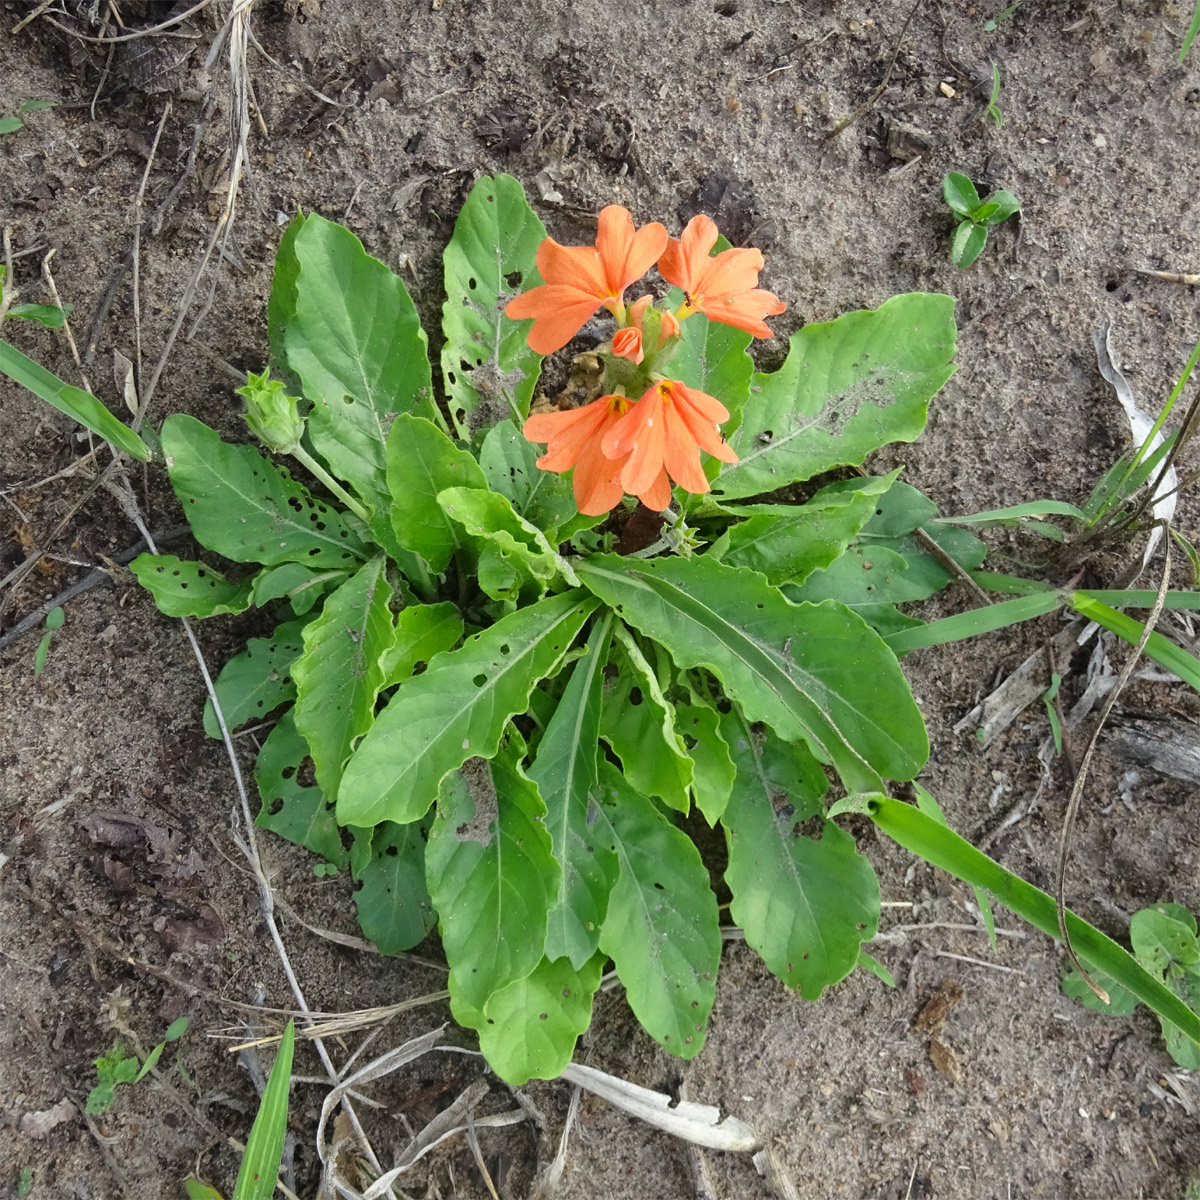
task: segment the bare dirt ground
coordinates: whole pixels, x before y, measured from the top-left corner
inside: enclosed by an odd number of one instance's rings
[[[259,370],[266,354],[266,301],[276,240],[297,206],[344,222],[408,281],[431,331],[438,329],[441,251],[462,198],[480,172],[517,175],[553,235],[570,244],[591,241],[596,211],[613,201],[674,228],[700,206],[769,256],[764,282],[790,304],[760,362],[773,366],[793,329],[915,289],[957,297],[960,369],[935,402],[927,436],[886,459],[952,515],[1048,496],[1078,502],[1128,440],[1128,428],[1094,361],[1092,329],[1109,320],[1124,370],[1143,405],[1157,412],[1199,332],[1196,289],[1139,271],[1200,272],[1200,48],[1176,65],[1191,0],[1025,0],[988,32],[1004,0],[923,0],[902,35],[911,0],[384,0],[262,0],[248,10],[253,98],[248,170],[230,249],[205,278],[153,394],[149,423],[183,410],[239,439],[239,403],[216,360]],[[111,581],[71,601],[41,677],[32,674],[36,631],[0,652],[0,1125],[0,1197],[15,1196],[25,1166],[36,1198],[176,1197],[193,1169],[229,1193],[258,1095],[225,1047],[257,985],[275,1007],[293,1004],[233,834],[234,792],[226,752],[200,728],[204,689],[183,634],[120,569]],[[665,1056],[638,1030],[618,991],[603,996],[577,1060],[715,1105],[753,1123],[803,1197],[1180,1197],[1200,1169],[1200,1087],[1174,1069],[1151,1017],[1101,1018],[1061,996],[1059,949],[1001,910],[998,950],[974,929],[968,893],[860,828],[890,906],[876,952],[899,986],[859,973],[813,1005],[786,991],[743,944],[727,945],[707,1049],[688,1065]],[[143,386],[162,359],[191,274],[221,210],[230,166],[228,48],[205,62],[230,5],[218,2],[156,36],[108,45],[80,39],[102,5],[67,1],[9,33],[37,5],[0,2],[0,116],[30,97],[58,102],[0,141],[0,202],[25,300],[47,298],[38,267],[47,253],[93,388],[120,413],[112,351],[140,360]],[[5,382],[0,388],[0,576],[38,549],[49,553],[23,584],[0,591],[4,629],[138,540],[109,494],[88,494],[90,467],[74,465],[88,449],[67,420]],[[1197,817],[1190,786],[1103,754],[1080,819],[1068,900],[1118,938],[1133,910],[1164,899],[1200,906]],[[1038,788],[1045,714],[1034,709],[986,751],[951,726],[1058,626],[1050,617],[961,646],[921,652],[907,660],[934,742],[925,782],[963,835],[977,839]],[[700,1154],[585,1096],[559,1194],[574,1197],[747,1200],[772,1194],[745,1156]],[[317,936],[284,912],[283,931],[312,1008],[338,1012],[423,995],[442,986],[436,965],[369,955]],[[377,1085],[369,1128],[384,1161],[484,1070],[478,1058],[434,1054]],[[89,1127],[77,1112],[45,1132],[29,1119],[69,1097],[82,1109],[97,1057],[118,1041],[147,1050],[181,1013],[192,1019],[179,1051]],[[527,1088],[547,1124],[479,1131],[484,1160],[502,1197],[526,1197],[563,1124],[569,1088],[553,1082]],[[1023,217],[1000,228],[973,269],[953,269],[940,179],[950,169],[1019,195]],[[263,847],[277,895],[312,927],[355,934],[350,882],[315,877],[306,854],[270,838]],[[1069,776],[1059,762],[1036,807],[990,845],[1001,863],[1047,886]],[[325,1089],[311,1049],[299,1049],[292,1105],[297,1194],[317,1195],[313,1133]],[[478,1197],[488,1193],[465,1141],[456,1139],[405,1178],[408,1195]],[[1122,707],[1195,723],[1197,705],[1181,683],[1138,684]],[[962,989],[938,1036],[958,1065],[939,1071],[914,1018],[946,980]],[[80,376],[62,335],[8,323],[4,334],[72,383]],[[204,622],[199,635],[214,666],[258,629],[254,615]],[[160,469],[135,480],[152,529],[177,527],[182,517]],[[370,1053],[450,1019],[435,1003],[394,1019]],[[121,0],[120,18],[136,29],[187,7]],[[135,200],[160,125],[145,188],[135,322],[132,259]],[[993,60],[1000,69],[1002,128],[984,116]],[[476,1116],[514,1107],[495,1079]],[[827,133],[886,84],[874,107],[836,137]],[[1185,493],[1176,524],[1195,537],[1197,502]],[[1031,543],[1004,543],[1005,553],[1031,559]],[[930,612],[967,603],[952,590]],[[343,1062],[360,1037],[331,1046]]]

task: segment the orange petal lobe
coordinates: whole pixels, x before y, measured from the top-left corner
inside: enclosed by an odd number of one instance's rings
[[[664,467],[660,472],[649,488],[640,493],[637,498],[648,508],[657,511],[662,511],[669,507],[671,500],[671,488],[667,473]]]
[[[574,337],[600,306],[599,300],[572,287],[561,285],[541,285],[513,299],[506,307],[505,314],[516,321],[533,317],[535,322],[528,335],[528,344],[537,354],[548,355],[562,348]]]
[[[709,491],[709,484],[701,465],[699,448],[676,404],[669,402],[664,405],[664,433],[663,464],[671,478],[686,490],[698,494]]]

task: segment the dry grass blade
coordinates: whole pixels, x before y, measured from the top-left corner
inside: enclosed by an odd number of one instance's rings
[[[580,1100],[582,1090],[579,1085],[572,1085],[568,1110],[555,1155],[537,1181],[529,1200],[552,1200],[557,1193],[565,1167],[569,1144],[570,1133],[577,1119]]]
[[[392,1005],[358,1010],[341,1014],[325,1014],[325,1019],[318,1019],[323,1015],[314,1013],[309,1014],[315,1020],[306,1027],[296,1029],[296,1039],[335,1038],[358,1032],[376,1025],[384,1024],[400,1013],[428,1004],[441,1002],[449,998],[449,991],[442,990],[402,1001]],[[237,1052],[252,1046],[256,1047],[275,1044],[281,1040],[282,1034],[272,1034],[230,1047],[230,1052]]]

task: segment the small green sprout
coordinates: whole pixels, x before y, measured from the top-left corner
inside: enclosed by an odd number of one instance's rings
[[[1002,114],[997,102],[1001,86],[999,70],[994,60],[991,64],[993,79],[992,91],[984,112],[984,117],[991,117],[998,129],[1002,126]]]
[[[999,25],[1010,17],[1020,6],[1021,0],[1015,0],[1015,2],[1009,5],[994,18],[988,19],[984,24],[984,28],[985,32],[995,32]]]
[[[167,1043],[178,1039],[187,1029],[188,1017],[181,1017],[170,1025],[162,1041],[148,1055],[144,1064],[140,1065],[136,1056],[126,1056],[123,1045],[117,1043],[109,1053],[93,1061],[100,1082],[90,1090],[85,1111],[90,1115],[100,1115],[108,1111],[115,1098],[115,1091],[118,1084],[136,1083],[152,1070],[157,1063]]]
[[[1200,0],[1197,1],[1188,30],[1183,41],[1177,63],[1181,66],[1200,30]]]
[[[22,1167],[19,1176],[19,1180],[17,1186],[17,1196],[22,1198],[28,1196],[31,1191],[33,1183],[33,1168],[27,1165]]]
[[[24,126],[21,116],[30,112],[51,108],[55,106],[55,102],[47,101],[29,100],[20,105],[17,110],[17,115],[0,117],[0,135],[16,133]]]
[[[62,627],[65,620],[65,613],[61,607],[57,606],[50,610],[46,617],[46,632],[43,636],[35,652],[34,669],[35,677],[40,675],[45,665],[53,632]]]
[[[982,202],[975,187],[969,178],[961,173],[951,172],[943,179],[943,194],[946,202],[960,220],[952,241],[951,256],[954,265],[962,269],[970,265],[978,258],[986,243],[989,228],[999,224],[1020,210],[1019,200],[1008,191],[1001,190],[992,193]]]

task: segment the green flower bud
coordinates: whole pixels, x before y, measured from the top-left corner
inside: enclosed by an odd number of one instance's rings
[[[271,451],[286,454],[293,453],[299,444],[304,430],[304,421],[299,412],[299,399],[286,393],[282,381],[269,379],[269,370],[260,375],[247,374],[247,385],[236,390],[238,394],[246,398],[248,407],[245,418],[254,436]]]

